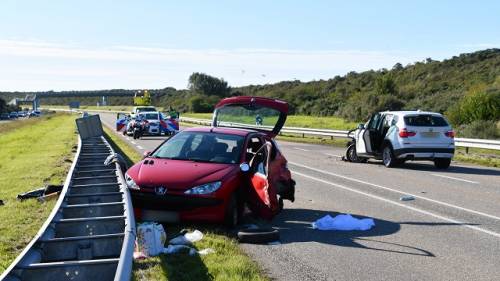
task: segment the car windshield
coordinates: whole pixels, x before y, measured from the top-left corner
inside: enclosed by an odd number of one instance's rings
[[[252,127],[268,131],[272,131],[274,127],[278,122],[281,113],[277,110],[265,107],[242,105],[229,105],[217,109],[217,126],[222,127],[244,127],[242,128]]]
[[[428,115],[423,115],[405,116],[404,119],[405,123],[407,126],[428,127],[441,127],[448,126],[448,124],[444,118],[440,116],[432,115],[426,114]]]
[[[137,112],[145,112],[152,111],[156,111],[156,109],[151,107],[146,107],[148,108],[137,108]]]
[[[158,118],[158,114],[156,113],[146,113],[148,114],[144,114],[140,115],[143,117],[141,118],[144,118],[148,120],[157,120]]]
[[[217,163],[233,164],[238,163],[244,141],[244,137],[236,135],[220,134],[205,132],[181,132],[170,139],[158,148],[150,157],[157,158],[183,160]]]

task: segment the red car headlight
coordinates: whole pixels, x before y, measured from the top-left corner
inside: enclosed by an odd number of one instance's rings
[[[185,190],[185,194],[193,195],[195,194],[199,195],[200,194],[207,194],[212,193],[219,189],[221,186],[222,185],[220,181],[216,181],[218,182],[214,182],[196,186],[186,191]]]
[[[125,174],[125,179],[127,186],[130,189],[137,190],[141,189],[139,187],[131,177],[126,173]]]

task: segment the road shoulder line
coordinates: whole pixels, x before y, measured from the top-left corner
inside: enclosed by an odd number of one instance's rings
[[[495,232],[475,226],[459,221],[449,218],[430,212],[417,208],[410,206],[397,202],[372,194],[368,193],[352,188],[342,185],[334,183],[314,177],[309,175],[294,171],[292,171],[294,174],[329,185],[363,195],[369,197],[382,201],[411,210],[423,214],[452,223],[472,229],[481,232],[488,234],[495,237],[500,238],[500,233]]]
[[[405,195],[410,195],[417,198],[438,204],[449,207],[461,210],[467,212],[486,217],[500,221],[500,217],[492,215],[478,211],[462,207],[448,203],[437,200],[432,199],[418,195],[394,189],[376,184],[357,179],[326,171],[312,167],[307,166],[293,162],[288,162],[288,163],[299,167],[304,168],[315,171],[321,173],[330,175],[348,180],[375,187],[383,189],[389,191]]]

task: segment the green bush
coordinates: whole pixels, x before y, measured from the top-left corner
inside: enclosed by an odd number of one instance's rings
[[[455,125],[466,124],[481,120],[500,120],[500,91],[494,89],[488,90],[480,89],[478,90],[473,90],[458,103],[453,106],[448,110],[447,115],[450,121]]]
[[[500,138],[500,133],[497,127],[496,121],[488,120],[486,121],[480,120],[474,121],[469,124],[465,124],[458,127],[457,131],[457,135],[460,137],[470,138],[489,139],[496,139]]]

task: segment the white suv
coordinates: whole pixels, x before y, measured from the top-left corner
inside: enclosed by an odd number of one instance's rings
[[[387,111],[374,114],[366,124],[360,124],[354,134],[354,140],[349,147],[347,153],[347,158],[356,162],[364,162],[369,158],[382,159],[385,166],[390,167],[400,164],[408,160],[429,160],[434,161],[435,166],[440,169],[445,169],[449,167],[455,151],[454,138],[455,134],[448,122],[441,114],[432,112],[414,111]]]

